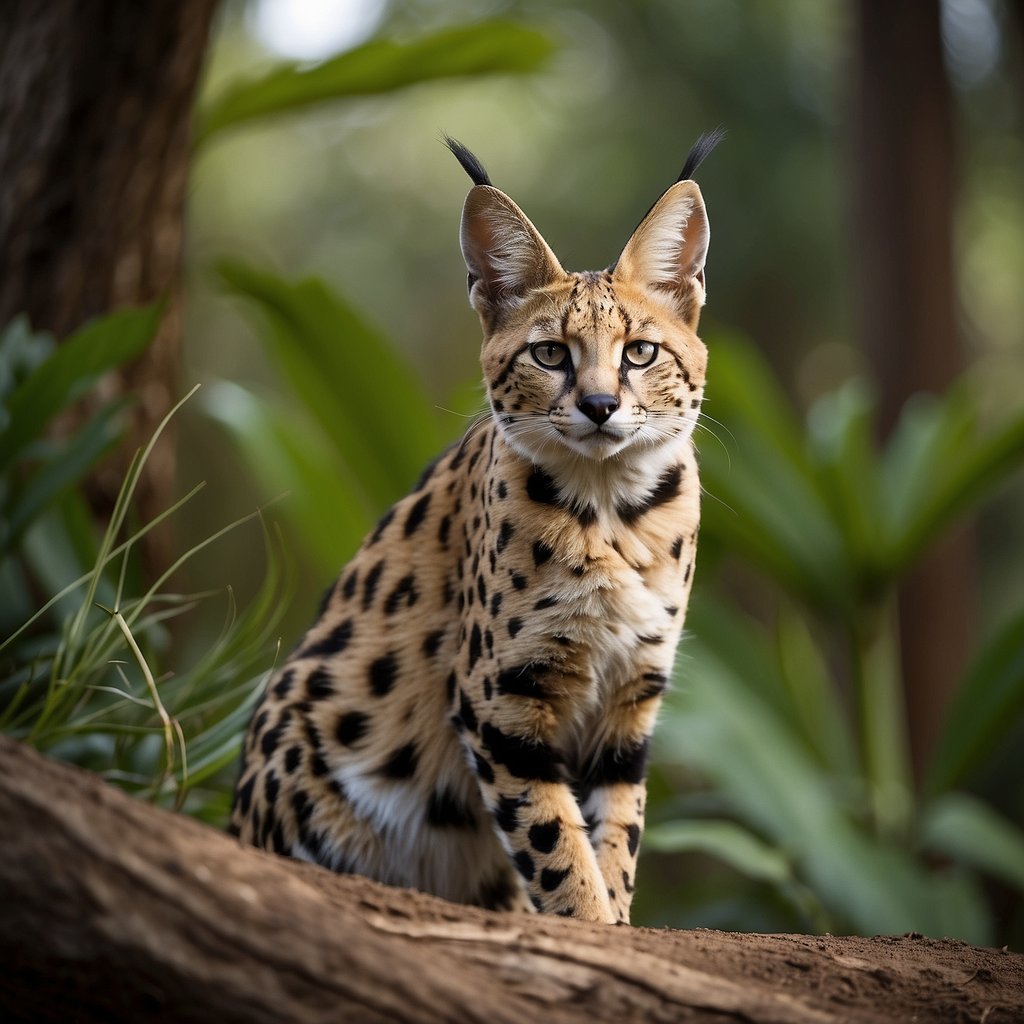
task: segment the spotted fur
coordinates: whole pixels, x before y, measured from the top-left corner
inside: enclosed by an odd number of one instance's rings
[[[327,866],[487,907],[530,909],[604,922],[628,922],[644,813],[646,768],[654,720],[670,675],[692,581],[699,513],[699,485],[691,438],[704,390],[706,352],[695,332],[704,291],[708,225],[700,189],[688,178],[671,186],[646,216],[611,269],[595,273],[566,273],[532,223],[463,146],[450,146],[475,181],[464,208],[461,237],[472,301],[484,328],[482,360],[491,413],[427,470],[416,489],[387,512],[326,596],[320,616],[268,685],[248,731],[231,828],[247,842]]]

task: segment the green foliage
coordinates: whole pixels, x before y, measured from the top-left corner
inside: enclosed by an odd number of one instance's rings
[[[403,43],[390,39],[376,39],[313,66],[294,62],[281,63],[258,79],[233,86],[198,113],[195,136],[197,147],[225,128],[337,99],[382,94],[430,80],[496,73],[521,73],[535,70],[550,54],[553,46],[544,34],[520,24],[499,19],[445,29]]]
[[[178,558],[152,585],[141,585],[131,559],[145,536],[199,492],[197,488],[148,524],[131,529],[128,524],[134,492],[149,453],[175,409],[131,465],[106,529],[97,537],[89,510],[75,487],[119,436],[121,401],[102,406],[68,441],[45,438],[44,431],[105,372],[137,356],[155,333],[160,309],[121,312],[94,322],[56,349],[49,338],[31,335],[23,323],[15,323],[0,339],[5,464],[0,486],[7,528],[0,551],[0,606],[3,610],[0,649],[0,730],[55,755],[84,764],[132,790],[181,805],[190,793],[192,811],[221,819],[227,796],[223,783],[204,788],[237,758],[240,734],[250,710],[258,681],[272,654],[271,640],[282,602],[281,560],[266,533],[268,572],[258,596],[241,614],[228,588],[224,622],[219,635],[189,667],[171,670],[171,632],[176,620],[215,595],[179,593],[167,587],[180,568],[244,519],[219,531]],[[31,592],[52,594],[36,611],[26,610]]]
[[[375,517],[406,491],[443,444],[437,413],[408,367],[378,330],[369,325],[347,301],[314,278],[293,283],[236,262],[221,263],[220,278],[231,293],[246,298],[260,313],[269,329],[262,335],[274,366],[295,396],[290,406],[263,403],[236,384],[218,384],[206,409],[228,429],[270,494],[290,493],[282,513],[296,525],[303,544],[318,563],[334,567],[350,555]]]
[[[734,339],[716,338],[709,341],[714,361],[707,404],[728,428],[728,440],[701,444],[701,477],[709,499],[704,502],[702,581],[738,561],[757,571],[761,613],[734,611],[715,579],[694,596],[677,692],[670,698],[658,740],[661,764],[669,776],[696,771],[711,784],[718,808],[742,826],[700,846],[752,878],[771,881],[793,903],[793,880],[815,892],[829,928],[887,932],[913,930],[991,942],[994,925],[978,874],[993,875],[1023,891],[1024,831],[975,797],[951,790],[1005,741],[1024,702],[1023,620],[1014,620],[983,649],[962,684],[929,768],[928,794],[916,798],[909,776],[909,739],[904,717],[893,595],[903,575],[956,515],[975,507],[1024,464],[1024,414],[1020,411],[994,426],[982,426],[979,400],[966,379],[943,398],[910,401],[886,449],[876,453],[870,395],[857,381],[818,401],[804,430],[754,348]],[[655,808],[654,848],[673,849],[682,828],[701,838],[700,823],[675,821],[670,807]],[[853,707],[849,707],[839,680],[850,681]],[[764,865],[791,865],[773,879]]]

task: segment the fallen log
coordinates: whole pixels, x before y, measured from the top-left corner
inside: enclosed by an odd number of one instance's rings
[[[890,1021],[974,1021],[1001,1024],[1024,1020],[1024,956],[921,936],[858,938],[657,930],[587,924],[549,917],[489,913],[251,850],[202,824],[134,800],[88,773],[54,762],[4,737],[0,740],[0,1018],[6,1021],[207,1021],[234,1022],[333,1021],[476,1022],[731,1021],[806,1024]]]

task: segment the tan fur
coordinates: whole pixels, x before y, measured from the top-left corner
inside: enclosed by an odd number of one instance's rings
[[[702,302],[707,223],[699,188],[684,181],[667,191],[628,243],[614,271],[568,274],[514,202],[489,185],[476,186],[468,197],[461,231],[474,304],[485,330],[482,363],[492,415],[443,456],[420,486],[391,509],[340,576],[318,620],[270,683],[250,728],[231,826],[246,841],[329,866],[491,907],[536,909],[599,921],[628,921],[644,807],[644,775],[648,742],[672,665],[692,580],[699,514],[699,487],[691,440],[703,390],[707,354],[695,331]],[[558,370],[539,365],[529,346],[553,342],[566,346],[573,365]],[[661,346],[650,366],[622,369],[624,349],[639,339]],[[603,394],[619,406],[599,424],[578,403]]]

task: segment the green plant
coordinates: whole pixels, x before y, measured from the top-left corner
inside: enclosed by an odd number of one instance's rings
[[[885,451],[874,451],[871,396],[855,381],[817,403],[804,429],[761,359],[747,343],[716,337],[708,403],[730,436],[700,444],[705,501],[700,589],[691,609],[679,680],[658,737],[660,768],[670,777],[695,770],[713,786],[712,809],[667,797],[655,811],[663,824],[650,830],[647,849],[705,852],[801,901],[800,921],[836,929],[885,932],[915,930],[991,942],[995,925],[980,882],[987,875],[1024,894],[1024,831],[963,788],[981,761],[1006,738],[1024,704],[1024,613],[1011,621],[976,655],[931,761],[923,794],[911,785],[894,597],[899,580],[956,515],[973,508],[1024,464],[1024,415],[1019,410],[995,426],[982,426],[979,401],[966,378],[942,398],[919,397],[908,404]],[[761,616],[731,608],[712,568],[738,562],[757,571]],[[840,683],[849,682],[849,706]]]
[[[98,535],[77,485],[117,438],[122,401],[104,405],[68,440],[44,434],[51,422],[92,386],[100,374],[134,357],[154,334],[160,309],[121,312],[95,322],[59,347],[18,323],[0,338],[3,371],[2,408],[8,422],[0,447],[5,532],[0,557],[5,637],[0,644],[0,730],[55,755],[89,766],[130,789],[180,806],[189,795],[191,810],[219,820],[227,810],[224,782],[209,784],[236,759],[240,732],[251,709],[259,680],[271,661],[273,632],[282,601],[282,560],[266,530],[268,572],[259,594],[241,614],[228,587],[224,622],[220,634],[189,667],[172,665],[169,628],[214,594],[181,594],[167,586],[181,566],[245,519],[221,529],[178,558],[153,584],[140,584],[130,559],[144,536],[198,493],[198,486],[155,520],[134,529],[128,526],[133,494],[149,453],[174,409],[145,450],[134,458],[107,527]],[[33,593],[50,595],[37,610],[23,612]]]

